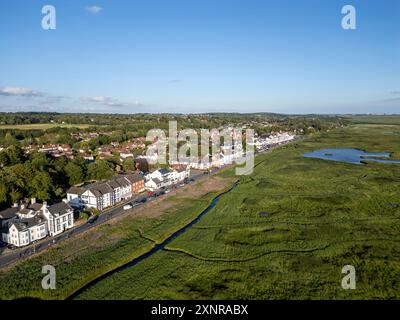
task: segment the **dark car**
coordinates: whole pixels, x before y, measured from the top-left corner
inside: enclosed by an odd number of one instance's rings
[[[98,215],[93,215],[95,216],[91,216],[88,220],[87,223],[90,224],[91,224],[95,223],[98,219]]]

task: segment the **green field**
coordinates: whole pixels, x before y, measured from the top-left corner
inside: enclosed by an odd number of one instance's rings
[[[349,117],[349,119],[352,123],[359,124],[374,124],[393,125],[399,125],[400,123],[400,115],[373,115],[369,116],[365,115],[361,115],[357,116]]]
[[[72,128],[85,129],[89,127],[90,127],[90,125],[84,124],[68,124],[48,123],[39,123],[37,124],[30,124],[10,125],[0,125],[0,130],[12,129],[15,130],[46,130],[52,128],[58,127],[67,128]]]
[[[170,196],[161,203],[174,204],[162,216],[150,217],[138,216],[135,212],[114,222],[101,225],[83,234],[72,238],[42,253],[3,270],[0,269],[0,300],[7,299],[33,298],[48,299],[63,299],[67,297],[73,292],[91,280],[125,263],[151,249],[155,243],[161,242],[171,234],[188,223],[201,211],[207,206],[216,193],[210,192],[194,200],[181,196]],[[50,264],[56,268],[57,276],[57,290],[42,290],[41,283],[43,276],[41,272],[42,266]],[[156,211],[157,206],[152,203]],[[196,186],[201,187],[202,182]]]
[[[301,157],[303,153],[322,148],[357,148],[372,152],[393,151],[395,157],[400,158],[400,126],[358,124],[316,135],[257,157],[253,175],[241,177],[238,187],[221,198],[216,207],[206,214],[197,224],[168,245],[167,250],[157,253],[134,267],[113,275],[82,294],[79,299],[349,299],[400,298],[400,206],[390,205],[400,203],[400,165],[381,164],[370,162],[363,166]],[[85,238],[70,239],[67,243],[0,273],[0,299],[30,297],[62,299],[95,277],[135,257],[152,247],[154,241],[159,242],[192,219],[207,205],[215,193],[210,193],[194,200],[170,198],[178,204],[171,212],[158,219],[129,219],[115,225],[105,225]],[[55,265],[57,272],[57,290],[40,289],[41,267],[45,264]],[[355,267],[357,274],[357,290],[345,290],[341,289],[342,267],[349,264]],[[225,170],[220,175],[234,180],[233,170]],[[269,216],[260,218],[260,211],[268,212]]]
[[[302,142],[284,147],[257,158],[258,165],[251,176],[241,178],[239,186],[226,196],[196,225],[169,245],[169,251],[160,252],[132,268],[112,276],[83,293],[79,298],[84,299],[321,299],[349,299],[400,298],[400,208],[387,205],[391,203],[400,203],[400,166],[371,163],[362,166],[314,159],[303,158],[302,154],[316,149],[329,147],[358,148],[373,152],[388,151],[400,152],[399,136],[400,127],[390,127],[391,135],[387,134],[387,127],[358,125],[321,134]],[[355,266],[357,277],[357,290],[345,290],[341,288],[342,267],[349,264]],[[259,211],[267,211],[271,216],[260,218]]]

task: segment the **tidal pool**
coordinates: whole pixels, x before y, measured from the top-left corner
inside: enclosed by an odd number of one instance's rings
[[[326,160],[344,162],[354,164],[362,164],[362,161],[372,161],[381,163],[396,164],[400,164],[400,160],[387,160],[381,158],[390,158],[391,154],[390,152],[372,153],[366,152],[362,150],[356,149],[328,149],[330,148],[313,151],[314,152],[304,154],[303,156],[309,158],[314,158]]]

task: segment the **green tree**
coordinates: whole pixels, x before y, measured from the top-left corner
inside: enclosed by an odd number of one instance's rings
[[[68,163],[65,167],[65,172],[69,180],[69,184],[71,185],[75,185],[84,181],[85,175],[83,170],[82,167],[72,162],[68,162]]]
[[[15,203],[22,199],[23,195],[22,194],[19,190],[15,189],[13,189],[10,193],[10,199],[12,203]]]
[[[9,164],[9,160],[7,152],[3,151],[1,151],[0,154],[0,166],[7,166]]]
[[[51,199],[51,195],[53,188],[52,180],[51,179],[50,175],[46,172],[38,172],[33,178],[31,182],[30,183],[30,196],[35,197],[43,201]]]
[[[8,191],[7,188],[4,183],[0,183],[0,206],[6,204],[8,199],[7,198]]]
[[[22,162],[23,156],[23,152],[21,148],[13,145],[4,150],[5,153],[6,151],[6,155],[8,159],[8,163],[11,164],[16,164]]]
[[[30,160],[31,167],[36,171],[43,171],[49,163],[47,159],[45,154],[40,152],[36,152],[31,155]]]
[[[136,169],[134,160],[132,158],[128,158],[124,161],[123,166],[124,171],[135,171],[135,169]]]
[[[96,161],[88,165],[88,175],[89,179],[95,180],[110,179],[114,174],[114,169],[112,164],[105,160],[96,160]]]
[[[5,136],[3,140],[6,147],[7,146],[17,146],[18,144],[18,142],[16,138],[9,132],[7,132],[7,134]]]

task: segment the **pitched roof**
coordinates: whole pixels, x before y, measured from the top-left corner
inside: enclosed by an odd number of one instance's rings
[[[125,177],[130,183],[134,183],[139,181],[144,180],[143,176],[142,176],[139,174],[127,174]]]
[[[85,192],[85,189],[80,187],[72,187],[66,192],[69,194],[75,194],[80,195]]]
[[[13,208],[8,208],[2,211],[0,211],[0,219],[6,220],[4,219],[10,219],[16,216],[19,210],[19,207],[11,207]]]
[[[121,187],[121,186],[116,180],[112,180],[106,183],[112,188],[115,189]]]
[[[127,179],[125,178],[127,177],[119,177],[115,180],[122,186],[125,187],[130,185],[130,181]]]
[[[103,195],[108,193],[112,193],[113,191],[113,190],[110,185],[109,185],[106,183],[100,183],[102,184],[97,184],[93,185],[88,188],[90,190],[94,193],[97,192],[101,194],[99,195]]]
[[[157,178],[153,178],[152,181],[154,181],[157,185],[161,183],[161,182],[162,181]]]
[[[67,203],[63,202],[60,202],[50,206],[47,208],[52,215],[62,215],[67,213],[73,210]]]
[[[28,207],[28,209],[33,209],[31,210],[37,211],[41,210],[43,205],[42,203],[33,203],[35,204],[30,204]]]
[[[14,219],[9,222],[8,223],[5,229],[6,233],[8,233],[9,228],[14,224],[18,231],[23,231],[34,226],[46,223],[46,219],[40,214],[39,214],[34,217],[30,218],[18,219]]]

